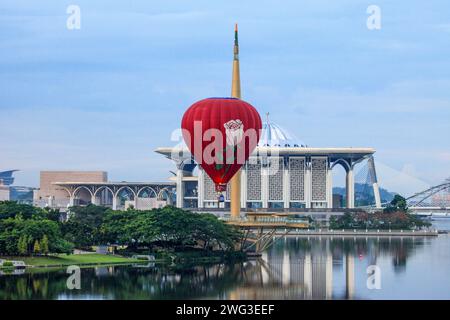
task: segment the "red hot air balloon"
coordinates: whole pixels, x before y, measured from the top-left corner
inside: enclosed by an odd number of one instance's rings
[[[195,160],[211,178],[215,184],[218,193],[226,190],[226,185],[245,162],[256,147],[259,140],[262,125],[260,116],[254,107],[245,101],[235,98],[209,98],[198,101],[188,108],[183,117],[181,125],[184,139]]]

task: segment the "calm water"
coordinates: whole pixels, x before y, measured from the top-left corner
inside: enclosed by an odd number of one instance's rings
[[[23,274],[0,276],[0,299],[197,299],[398,299],[450,299],[450,235],[440,235],[439,237],[417,238],[337,238],[292,238],[281,239],[258,260],[228,265],[195,266],[179,270],[175,268],[159,266],[123,266],[86,268],[81,270],[81,290],[68,290],[66,286],[67,275],[65,269],[47,270],[30,270]],[[371,265],[377,265],[380,271],[381,289],[368,289],[366,268]],[[450,220],[434,222],[441,229],[450,230]]]

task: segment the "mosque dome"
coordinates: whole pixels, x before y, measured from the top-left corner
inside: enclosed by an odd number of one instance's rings
[[[258,147],[286,147],[297,148],[306,147],[306,144],[302,141],[293,136],[288,132],[284,129],[278,125],[270,121],[269,122],[268,115],[266,121],[263,123],[261,135],[258,145]]]

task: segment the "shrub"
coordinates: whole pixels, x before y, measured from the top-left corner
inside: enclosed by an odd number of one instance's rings
[[[6,261],[3,263],[3,267],[13,267],[13,262],[11,261]]]

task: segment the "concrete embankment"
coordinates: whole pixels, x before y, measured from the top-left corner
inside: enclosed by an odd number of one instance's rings
[[[417,236],[438,236],[439,233],[438,230],[372,230],[362,230],[358,229],[352,230],[332,230],[316,229],[304,230],[298,229],[300,230],[288,230],[284,232],[280,230],[280,231],[276,233],[277,235],[298,236],[328,236],[351,237],[385,237],[398,236],[402,237]]]

